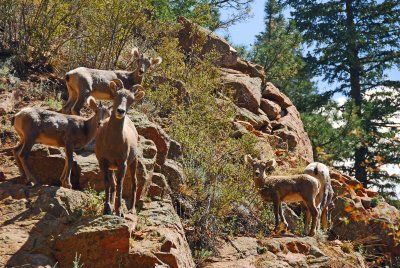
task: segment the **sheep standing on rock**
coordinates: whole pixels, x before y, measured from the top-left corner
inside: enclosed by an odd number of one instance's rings
[[[94,138],[97,130],[102,121],[110,116],[109,110],[101,104],[97,105],[94,97],[89,97],[88,102],[89,106],[95,113],[91,118],[87,119],[73,115],[67,115],[52,111],[50,111],[37,107],[31,107],[23,109],[14,116],[12,124],[20,137],[20,143],[14,149],[14,156],[18,167],[22,175],[32,184],[38,183],[30,171],[28,159],[32,146],[36,143],[40,143],[46,145],[60,147],[64,147],[66,156],[64,169],[60,177],[63,187],[72,188],[70,180],[73,158],[73,153],[74,149],[82,148]]]
[[[132,49],[132,62],[136,65],[134,71],[112,70],[106,70],[92,69],[84,67],[79,67],[66,73],[65,78],[69,96],[67,101],[61,110],[65,114],[71,114],[79,115],[85,100],[91,95],[97,99],[106,100],[112,100],[113,98],[109,85],[112,80],[117,79],[121,80],[126,88],[130,89],[133,85],[141,84],[145,73],[150,67],[159,65],[162,61],[162,57],[152,58],[147,58],[136,49]]]
[[[315,201],[320,189],[320,184],[317,179],[309,175],[305,174],[285,176],[269,176],[265,173],[272,171],[278,165],[274,159],[267,161],[260,160],[256,158],[253,159],[250,155],[246,155],[244,162],[251,163],[253,168],[254,182],[257,189],[264,202],[273,202],[275,219],[275,230],[278,230],[280,224],[279,215],[286,228],[288,225],[282,211],[281,202],[302,202],[307,207],[305,233],[308,228],[310,217],[312,218],[311,228],[308,234],[310,236],[314,236],[316,231],[316,226],[319,219],[319,211]]]
[[[321,227],[325,230],[330,227],[331,221],[331,209],[333,205],[333,200],[334,192],[331,183],[331,179],[329,173],[329,168],[325,165],[321,163],[315,162],[310,164],[305,168],[304,173],[312,176],[318,179],[321,186],[320,191],[317,197],[317,202],[316,202],[319,206],[321,217]]]
[[[111,93],[114,98],[113,103],[113,109],[110,119],[101,126],[96,137],[96,143],[95,152],[99,165],[104,177],[106,197],[104,207],[104,214],[111,215],[113,211],[111,203],[111,196],[114,198],[115,191],[117,191],[117,197],[115,209],[118,216],[123,216],[121,211],[122,189],[126,171],[129,170],[132,180],[131,213],[135,213],[135,206],[137,186],[137,180],[136,173],[138,162],[138,133],[133,123],[126,114],[133,102],[142,99],[144,95],[144,90],[142,86],[136,85],[130,90],[125,89],[121,80],[115,79],[110,82]],[[114,173],[116,170],[116,188],[115,190]]]

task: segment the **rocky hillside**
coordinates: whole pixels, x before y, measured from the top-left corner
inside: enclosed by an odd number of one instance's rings
[[[179,216],[191,206],[179,198],[186,182],[184,169],[180,162],[183,148],[178,141],[171,139],[159,124],[150,121],[144,113],[134,112],[129,115],[140,133],[139,186],[138,201],[143,205],[139,215],[129,215],[124,219],[114,216],[102,216],[102,196],[98,194],[104,187],[92,144],[84,150],[75,153],[72,178],[74,190],[60,188],[58,178],[64,163],[64,152],[59,149],[36,145],[29,160],[35,176],[43,186],[28,188],[20,177],[11,153],[7,150],[0,153],[0,267],[81,267],[148,267],[195,267],[194,254],[189,247],[186,235],[193,227],[186,222],[182,223]],[[205,255],[196,257],[199,267],[363,267],[383,264],[387,265],[400,254],[399,237],[400,212],[379,198],[375,192],[363,188],[359,182],[332,170],[333,185],[337,196],[333,213],[333,226],[330,235],[319,234],[316,238],[304,237],[290,233],[275,236],[269,235],[229,235],[219,238],[219,252],[214,256]],[[238,139],[250,132],[257,140],[257,146],[264,157],[277,156],[282,170],[296,168],[313,160],[311,144],[297,110],[289,99],[273,85],[264,79],[264,70],[259,66],[239,58],[235,50],[223,39],[183,18],[177,20],[182,26],[177,35],[181,49],[188,52],[199,39],[205,39],[202,49],[203,54],[216,50],[220,57],[215,62],[220,71],[221,83],[216,94],[219,102],[235,102],[236,114],[232,120],[233,136]],[[23,97],[25,91],[39,83],[62,84],[62,79],[53,75],[32,75],[22,82],[14,81],[11,75],[5,74],[1,79],[0,96],[0,113],[3,117],[1,135],[2,148],[13,146],[16,140],[8,121],[19,109],[27,105],[51,105],[45,98],[32,100]],[[162,77],[153,77],[154,88],[163,83],[173,83],[182,93],[184,86],[178,81],[171,81]],[[290,220],[292,230],[297,229],[298,215],[287,206],[285,212]],[[124,187],[125,191],[130,188],[130,181],[127,177]],[[126,191],[123,197],[130,198]]]

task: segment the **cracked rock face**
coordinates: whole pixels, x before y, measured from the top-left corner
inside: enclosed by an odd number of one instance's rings
[[[157,267],[195,267],[184,233],[180,220],[173,207],[169,198],[145,203],[142,211],[137,215],[127,215],[126,219],[115,216],[99,216],[87,217],[82,214],[91,203],[93,197],[83,192],[56,187],[42,186],[37,186],[33,188],[7,181],[0,183],[0,267],[54,267],[57,262],[57,267],[71,267],[75,259],[80,256],[80,263],[88,267],[135,267],[140,268]]]

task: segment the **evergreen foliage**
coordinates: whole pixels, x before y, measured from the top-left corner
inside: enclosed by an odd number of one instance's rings
[[[395,182],[400,182],[399,177],[390,177],[381,169],[384,164],[400,164],[398,127],[392,119],[399,106],[399,81],[390,81],[384,72],[394,67],[399,67],[400,59],[400,0],[386,0],[382,1],[368,0],[363,1],[351,0],[342,1],[296,0],[286,1],[293,9],[292,16],[303,36],[304,42],[309,47],[308,64],[330,84],[336,83],[337,87],[331,89],[329,93],[340,93],[349,97],[348,104],[342,107],[343,113],[355,115],[347,118],[346,122],[335,130],[343,135],[338,139],[329,143],[339,143],[346,139],[349,134],[357,138],[351,158],[354,162],[354,166],[349,171],[366,186],[377,185],[381,188],[392,189]]]

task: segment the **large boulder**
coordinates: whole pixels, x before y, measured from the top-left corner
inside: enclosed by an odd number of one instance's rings
[[[82,264],[88,267],[113,267],[118,264],[122,264],[124,256],[129,255],[130,239],[130,234],[133,230],[134,225],[131,221],[115,216],[103,216],[96,218],[90,218],[81,220],[70,226],[56,237],[54,252],[55,257],[58,261],[60,267],[69,268],[78,255]]]
[[[61,175],[64,166],[65,156],[63,150],[56,148],[48,147],[40,145],[35,145],[30,156],[29,161],[33,174],[40,184],[45,185],[60,186],[59,176]],[[104,181],[98,163],[97,159],[94,153],[90,151],[80,151],[78,154],[74,153],[74,159],[71,180],[74,189],[80,189],[91,188],[97,191],[104,191]],[[144,200],[146,196],[151,183],[154,167],[156,163],[157,149],[153,141],[145,138],[143,136],[139,136],[137,176],[137,201]],[[129,199],[131,196],[131,190],[132,184],[131,175],[128,170],[124,180],[123,193],[123,197]]]
[[[93,206],[103,206],[94,202],[94,196],[78,191],[63,188],[42,186],[30,187],[6,181],[0,183],[0,267],[72,267],[73,263],[90,267],[134,267],[138,268],[159,267],[195,267],[182,225],[169,199],[150,202],[145,202],[143,209],[136,217],[131,215],[124,219],[117,216],[100,216],[92,211]]]
[[[167,159],[167,160],[161,168],[161,172],[167,179],[167,181],[173,193],[179,193],[180,189],[180,187],[184,184],[185,180],[185,176],[183,170],[183,168],[181,164],[173,160],[169,159]]]
[[[256,77],[254,78],[244,74],[234,74],[226,73],[222,75],[222,92],[227,96],[232,98],[234,102],[238,107],[245,108],[250,111],[257,114],[259,110],[261,95],[261,88],[262,80]]]
[[[293,105],[293,104],[290,99],[271,83],[269,82],[267,82],[265,87],[262,92],[262,96],[263,98],[271,100],[275,102],[280,106],[283,108],[287,108]]]
[[[311,162],[313,161],[313,152],[311,142],[306,132],[305,132],[303,123],[301,119],[300,115],[295,106],[291,106],[286,108],[287,114],[278,119],[277,122],[285,128],[279,130],[279,136],[286,142],[291,144],[293,150],[301,157]],[[274,133],[274,126],[273,131]]]
[[[130,117],[134,123],[139,135],[141,135],[145,138],[153,141],[157,148],[157,158],[156,162],[159,166],[163,165],[167,157],[170,145],[170,138],[161,127],[149,121],[146,115],[139,113],[135,113]]]
[[[260,106],[261,110],[265,112],[270,120],[274,120],[279,119],[279,118],[281,115],[282,108],[276,103],[274,101],[262,98],[260,102]]]
[[[198,25],[183,17],[179,17],[177,21],[183,26],[178,33],[178,38],[180,47],[187,53],[191,53],[194,45],[201,45],[202,47],[200,53],[201,56],[212,51],[213,49],[221,57],[215,60],[215,64],[222,66],[228,67],[232,66],[236,64],[238,59],[237,51],[224,39],[209,30]]]
[[[355,179],[331,170],[333,190],[337,196],[332,214],[333,223],[331,230],[332,234],[342,240],[349,240],[364,246],[367,251],[375,255],[388,254],[395,256],[400,256],[399,234],[397,229],[400,224],[400,211],[377,197],[377,193],[364,188],[360,182]]]

